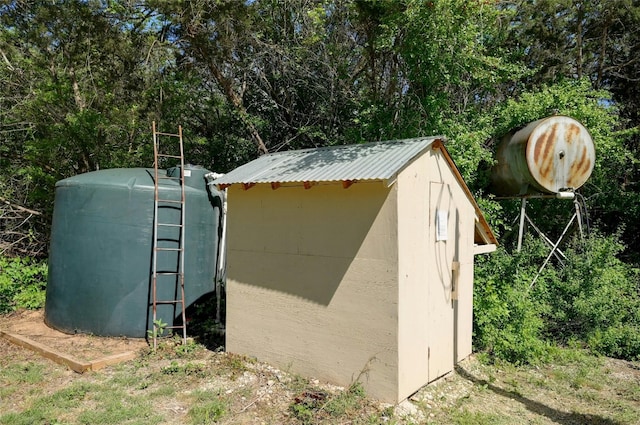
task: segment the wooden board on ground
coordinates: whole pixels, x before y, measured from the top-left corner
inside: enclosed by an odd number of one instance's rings
[[[5,316],[0,316],[0,336],[15,344],[32,350],[47,358],[64,365],[77,372],[82,373],[89,370],[96,370],[112,364],[133,359],[137,356],[140,351],[149,346],[144,339],[102,337],[80,334],[69,335],[48,327],[44,322],[44,310],[30,311],[24,310]]]

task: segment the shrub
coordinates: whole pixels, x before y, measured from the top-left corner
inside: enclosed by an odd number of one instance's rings
[[[476,257],[476,280],[474,292],[474,349],[486,351],[491,357],[506,360],[513,363],[534,363],[546,357],[549,347],[548,342],[543,338],[544,324],[542,317],[545,306],[529,287],[537,272],[537,265],[541,263],[542,245],[528,243],[526,249],[519,253],[509,254],[502,248],[491,255]],[[533,288],[544,288],[543,284]]]
[[[567,251],[568,262],[565,268],[559,271],[559,278],[555,286],[550,288],[550,313],[547,319],[549,333],[556,341],[564,343],[571,338],[583,341],[591,350],[604,355],[628,359],[640,359],[640,275],[637,269],[620,260],[619,256],[624,249],[617,235],[605,236],[594,234],[583,243]]]
[[[21,257],[9,258],[0,256],[0,313],[6,313],[21,308],[36,309],[44,306],[47,274],[47,262],[34,260],[28,257],[20,258]]]
[[[485,351],[491,359],[500,359],[515,363],[534,363],[547,360],[552,345],[576,345],[585,346],[596,353],[629,360],[640,359],[640,272],[618,258],[624,248],[616,235],[608,236],[595,234],[583,241],[574,239],[571,247],[565,251],[567,257],[564,268],[550,263],[532,286],[533,279],[549,250],[539,241],[528,239],[521,252],[509,254],[502,248],[490,256],[476,258],[476,278],[474,296],[474,345],[476,350]]]

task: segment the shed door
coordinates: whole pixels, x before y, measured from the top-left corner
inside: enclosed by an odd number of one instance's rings
[[[458,214],[449,185],[444,183],[430,182],[430,213],[429,236],[432,249],[428,259],[429,263],[428,296],[427,302],[428,322],[428,354],[429,358],[428,373],[429,383],[453,369],[454,351],[454,313],[452,297],[452,265],[457,253],[458,227]]]

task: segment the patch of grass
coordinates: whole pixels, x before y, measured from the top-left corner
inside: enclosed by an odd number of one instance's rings
[[[21,424],[57,424],[61,415],[67,410],[76,406],[83,400],[85,396],[93,387],[85,384],[75,384],[58,391],[48,396],[38,398],[33,402],[31,406],[22,412],[5,415],[0,417],[0,424],[8,424],[12,425]]]
[[[44,365],[31,362],[23,363],[12,364],[2,368],[0,371],[0,382],[5,382],[8,384],[16,383],[17,384],[36,384],[42,381],[44,374]]]
[[[452,423],[458,425],[509,425],[513,423],[511,419],[505,417],[497,414],[478,412],[471,412],[465,409],[454,413],[451,416]]]
[[[214,424],[225,416],[229,410],[229,401],[223,396],[220,391],[213,392],[209,391],[198,391],[194,393],[195,398],[195,402],[189,410],[188,415],[192,424],[199,425]]]
[[[153,390],[149,395],[149,396],[154,398],[158,397],[168,397],[172,396],[176,394],[176,387],[172,385],[163,385],[158,388]]]
[[[617,392],[618,395],[625,399],[637,402],[640,402],[640,380],[635,382],[630,382],[625,385],[621,385]]]
[[[44,397],[35,404],[45,406],[47,405],[54,406],[58,409],[65,409],[77,406],[86,396],[89,392],[93,391],[95,386],[84,383],[77,383],[60,390],[48,397]]]
[[[360,408],[362,403],[365,399],[366,395],[361,383],[357,382],[350,386],[347,390],[329,398],[329,399],[322,409],[331,416],[335,417],[339,417],[343,415],[349,415]]]
[[[625,424],[636,424],[640,423],[640,409],[638,409],[638,405],[627,400],[616,398],[604,400],[599,400],[599,405],[606,405],[608,410],[611,414],[614,423]]]
[[[330,425],[339,423],[379,425],[442,424],[476,425],[525,423],[540,425],[563,423],[593,423],[631,425],[640,424],[640,384],[637,378],[640,368],[637,364],[592,356],[587,351],[570,349],[556,353],[558,363],[517,367],[498,361],[484,365],[472,358],[458,369],[457,373],[424,390],[426,398],[417,401],[420,413],[426,417],[396,416],[393,406],[386,408],[368,397],[359,383],[341,391],[327,389],[316,381],[270,368],[246,357],[197,349],[193,352],[179,353],[174,350],[157,353],[148,353],[137,360],[82,375],[68,373],[65,368],[29,355],[21,357],[20,350],[8,351],[0,368],[0,425],[33,424],[105,424],[118,423],[135,424],[164,423],[208,424],[215,423],[253,423],[255,417],[266,423]]]
[[[216,365],[215,370],[218,376],[229,375],[230,380],[235,380],[245,372],[250,370],[249,365],[255,363],[255,359],[244,356],[231,353],[221,353],[215,360]]]
[[[38,410],[30,409],[21,413],[10,413],[6,415],[0,416],[0,424],[5,425],[23,425],[46,424],[50,424],[52,425],[61,423],[54,417],[48,416],[49,413]]]
[[[125,422],[131,424],[147,424],[161,421],[162,417],[154,412],[153,406],[147,398],[141,397],[132,397],[123,392],[105,386],[100,390],[92,394],[92,400],[93,408],[81,412],[78,416],[78,422],[82,424],[105,424],[105,425]]]

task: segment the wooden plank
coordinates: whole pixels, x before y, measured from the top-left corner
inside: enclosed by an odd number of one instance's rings
[[[78,373],[83,373],[91,368],[91,363],[79,361],[74,358],[23,336],[0,330],[0,334],[6,339],[15,344],[34,351],[55,362],[66,366]]]
[[[134,359],[137,357],[137,353],[133,351],[126,352],[104,357],[100,359],[88,362],[81,361],[76,359],[71,356],[59,352],[45,345],[39,343],[21,335],[15,334],[0,330],[0,335],[14,344],[31,350],[57,363],[68,367],[72,370],[78,373],[83,373],[90,370],[93,371],[98,370],[110,365]]]
[[[89,370],[95,371],[103,368],[110,365],[134,359],[138,356],[136,352],[126,352],[109,356],[93,361],[89,363]]]

